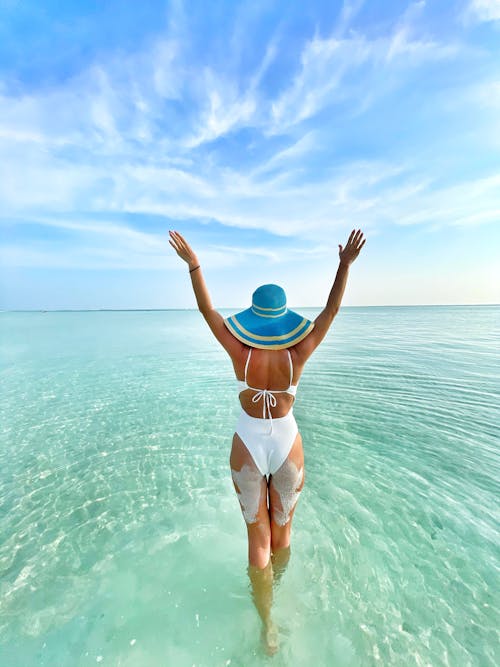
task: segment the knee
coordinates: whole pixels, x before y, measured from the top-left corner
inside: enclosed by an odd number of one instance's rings
[[[259,569],[264,569],[268,566],[271,555],[271,549],[270,544],[268,546],[252,547],[252,545],[249,545],[249,551],[248,555],[249,561],[249,565]]]
[[[271,551],[271,537],[270,530],[265,528],[262,524],[255,526],[255,529],[249,529],[248,534],[248,552],[249,564],[262,569],[266,567],[270,559]]]
[[[271,543],[271,548],[273,552],[283,549],[289,548],[290,544],[290,526],[279,526],[274,523],[272,528]]]

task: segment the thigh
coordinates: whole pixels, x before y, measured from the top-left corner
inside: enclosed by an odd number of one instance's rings
[[[262,475],[258,469],[250,453],[239,436],[234,433],[230,459],[231,475],[244,518],[247,524],[260,526],[262,528],[269,530],[269,516],[267,486],[266,476]]]
[[[281,527],[285,525],[289,527],[294,513],[296,504],[305,481],[304,457],[301,434],[298,433],[286,460],[274,474],[270,476],[269,489],[269,508],[271,521],[273,525]]]

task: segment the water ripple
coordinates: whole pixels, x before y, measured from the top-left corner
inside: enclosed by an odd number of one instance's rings
[[[103,664],[258,665],[258,620],[250,599],[245,570],[246,533],[229,475],[229,449],[238,406],[231,363],[210,337],[197,313],[99,313],[2,314],[8,334],[2,344],[4,363],[0,461],[0,648],[8,666],[35,664],[94,664],[100,656]],[[307,367],[300,383],[295,412],[304,439],[306,482],[294,520],[292,556],[285,578],[275,593],[275,615],[285,641],[275,664],[335,664],[343,667],[433,665],[493,667],[500,663],[498,589],[499,453],[498,308],[345,309]]]

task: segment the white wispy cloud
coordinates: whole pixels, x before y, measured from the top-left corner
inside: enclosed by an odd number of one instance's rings
[[[471,224],[495,223],[499,221],[500,197],[500,173],[496,173],[490,176],[468,180],[428,192],[418,192],[419,209],[414,212],[407,212],[401,215],[398,221],[400,225],[431,223],[435,226],[457,226]]]
[[[302,136],[296,141],[282,150],[280,150],[272,155],[268,160],[263,162],[257,167],[251,171],[251,177],[255,178],[263,174],[285,167],[289,168],[291,164],[297,162],[314,152],[320,144],[317,131],[311,130]]]
[[[479,22],[489,22],[500,21],[500,0],[472,0],[466,7],[465,13],[465,18],[475,20]]]
[[[97,222],[91,218],[67,219],[52,216],[31,219],[27,222],[31,225],[62,230],[71,236],[71,241],[56,239],[46,240],[42,238],[31,242],[29,247],[20,243],[6,242],[0,246],[0,259],[2,266],[44,267],[82,269],[132,269],[161,270],[177,268],[179,260],[171,251],[168,241],[168,230],[163,234],[147,233],[132,228],[125,224],[102,220]],[[205,249],[203,255],[204,265],[209,268],[233,266],[244,255],[256,254],[251,252],[240,252],[240,257],[235,257],[233,253],[228,253],[224,247],[211,246]],[[25,220],[18,220],[19,225],[27,224]]]
[[[327,106],[340,103],[358,94],[363,85],[355,82],[364,76],[358,72],[363,66],[369,70],[382,70],[394,64],[397,68],[418,66],[426,62],[454,57],[459,50],[456,44],[441,44],[433,40],[411,39],[410,19],[408,15],[390,37],[370,39],[353,32],[351,37],[341,39],[333,38],[323,39],[316,36],[306,44],[301,56],[301,68],[290,87],[281,94],[279,98],[272,103],[272,122],[271,131],[280,132],[315,115]]]
[[[468,91],[474,102],[487,108],[500,109],[500,80],[481,82],[474,86],[472,86],[470,91]]]
[[[184,141],[187,148],[193,148],[203,143],[212,141],[238,127],[250,124],[257,108],[257,101],[253,92],[248,90],[241,96],[235,84],[224,82],[207,67],[204,73],[204,83],[203,87],[206,92],[206,102],[198,120],[192,136],[187,137]]]
[[[338,20],[334,29],[334,35],[337,37],[345,33],[346,30],[365,4],[365,0],[343,0],[342,6]]]
[[[340,85],[345,74],[369,59],[371,47],[363,38],[339,39],[322,39],[316,36],[306,45],[301,55],[301,68],[290,86],[271,104],[272,124],[268,131],[278,133],[314,115],[327,104],[331,104],[335,101],[340,102],[345,94],[341,89]]]
[[[68,249],[66,245],[59,245],[53,242],[36,241],[28,247],[20,244],[8,243],[0,245],[0,262],[4,268],[12,267],[99,270],[114,270],[118,269],[137,270],[176,270],[179,266],[179,259],[167,248],[163,253],[151,254],[142,254],[130,249],[117,248],[101,244],[97,245],[76,246]],[[204,268],[225,268],[241,264],[241,255],[204,248],[203,253]]]
[[[452,186],[439,182],[430,165],[414,156],[359,159],[347,157],[334,167],[319,161],[332,135],[332,123],[318,124],[313,130],[308,122],[345,100],[353,101],[353,114],[364,112],[404,81],[407,73],[427,64],[453,59],[461,52],[458,43],[441,41],[420,31],[425,2],[412,2],[388,33],[371,37],[349,27],[364,5],[361,0],[345,1],[337,24],[327,38],[316,34],[301,44],[298,70],[281,87],[264,88],[266,76],[279,57],[280,31],[276,31],[252,70],[240,79],[232,68],[222,69],[189,61],[186,52],[190,26],[179,2],[168,31],[142,52],[109,57],[55,87],[21,95],[3,85],[0,91],[0,195],[3,218],[10,223],[23,216],[41,225],[64,228],[80,239],[81,246],[64,255],[56,265],[104,266],[165,267],[165,237],[134,230],[124,224],[102,220],[106,213],[156,214],[177,220],[217,221],[231,228],[262,229],[278,235],[312,240],[321,231],[357,226],[374,230],[387,225],[433,224],[442,225],[484,224],[493,221],[499,209],[498,183],[494,174]],[[256,153],[250,166],[226,162],[224,155],[211,146],[217,141],[243,129],[252,130],[266,149]],[[9,262],[21,261],[51,265],[59,251],[35,245],[30,248],[8,243]],[[498,104],[498,82],[484,81],[476,101],[479,105]],[[278,261],[273,251],[227,244],[240,255]],[[206,248],[213,262],[229,262],[223,250]],[[489,16],[495,16],[493,3],[487,3]],[[88,217],[74,218],[83,210]]]

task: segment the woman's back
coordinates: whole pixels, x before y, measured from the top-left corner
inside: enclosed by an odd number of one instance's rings
[[[297,385],[304,366],[300,364],[293,349],[273,350],[265,350],[254,348],[242,348],[241,353],[236,358],[232,358],[233,365],[239,385],[239,397],[241,405],[247,414],[254,417],[263,417],[265,413],[264,407],[267,403],[272,416],[278,418],[286,415],[292,406]],[[264,390],[274,398],[268,398],[263,394]]]

